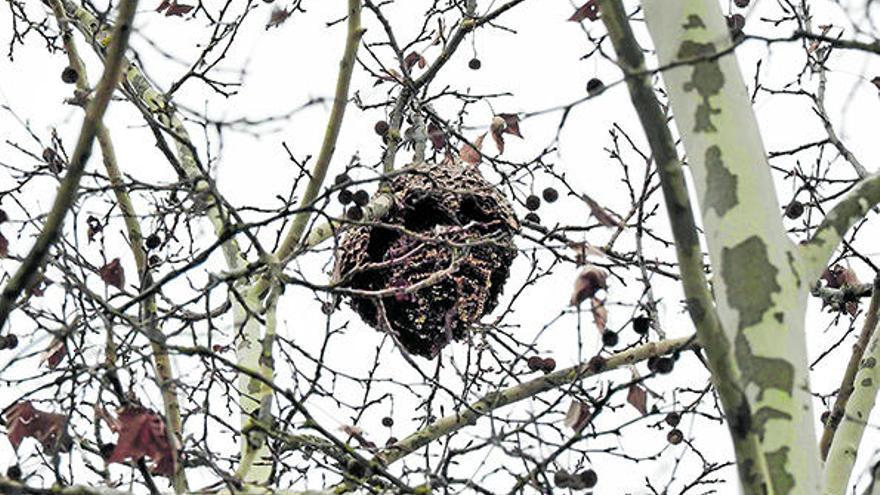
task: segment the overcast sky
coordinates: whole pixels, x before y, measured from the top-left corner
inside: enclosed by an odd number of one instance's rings
[[[435,91],[446,86],[471,94],[510,93],[504,97],[468,106],[463,133],[472,139],[485,131],[494,113],[529,113],[549,110],[584,97],[586,81],[597,76],[610,85],[620,82],[621,73],[602,56],[580,59],[593,48],[584,32],[602,33],[600,24],[566,22],[574,8],[568,0],[530,0],[503,17],[500,24],[515,31],[484,28],[468,39],[432,85]],[[264,29],[273,6],[257,3],[215,76],[244,83],[233,97],[223,98],[192,79],[174,97],[178,104],[226,121],[284,115],[317,98],[331,99],[345,33],[344,23],[325,26],[345,14],[343,0],[306,0],[307,14],[296,14],[278,28]],[[521,122],[524,140],[508,139],[504,158],[523,161],[554,148],[544,159],[579,189],[617,213],[630,209],[619,166],[608,156],[612,141],[609,131],[615,124],[628,131],[642,150],[648,150],[623,84],[616,84],[600,97],[574,107],[555,141],[561,112],[551,110]],[[228,129],[222,136],[191,123],[187,126],[205,163],[210,159],[221,191],[236,206],[275,208],[287,196],[296,172],[284,149],[285,143],[297,158],[318,154],[330,103],[307,105],[287,119],[245,129],[259,134]],[[67,59],[63,53],[48,53],[39,37],[30,36],[0,61],[0,134],[0,164],[27,170],[37,163],[11,144],[17,144],[38,156],[55,128],[69,151],[73,149],[83,112],[64,103],[72,88],[59,80]],[[505,319],[522,342],[536,341],[542,355],[554,357],[562,368],[594,355],[602,345],[587,310],[579,315],[567,305],[578,267],[562,263],[521,294],[514,313]],[[676,468],[683,481],[701,469],[700,460],[684,445],[663,448],[667,429],[655,426],[663,416],[655,416],[625,430],[624,436],[586,445],[592,451],[619,444],[631,456],[652,455],[663,449],[656,461],[635,463],[597,454],[589,458],[600,476],[596,493],[643,493],[646,476],[662,487]],[[869,170],[876,170],[878,91],[869,80],[879,73],[876,57],[836,52],[830,61],[827,106],[838,133]],[[142,1],[131,43],[147,74],[165,90],[188,68],[208,34],[204,18],[167,18],[152,11],[159,1]],[[328,366],[361,377],[371,370],[377,347],[384,346],[376,379],[394,378],[424,392],[422,380],[379,333],[366,326],[344,306],[329,319],[331,328],[350,323],[326,357]],[[151,183],[176,179],[134,107],[121,100],[112,102],[105,121],[112,130],[122,169],[134,178]],[[754,105],[768,151],[785,150],[826,137],[806,98],[759,92]],[[752,40],[737,51],[751,93],[757,60],[761,60],[761,83],[777,90],[796,79],[803,68],[804,52],[798,43],[771,45]],[[402,437],[418,428],[416,399],[398,386],[378,382],[371,399],[389,394],[357,422],[382,445],[388,435]],[[380,159],[383,142],[373,131],[374,122],[387,117],[384,110],[362,110],[350,104],[329,176],[340,173],[355,156],[368,168]],[[311,291],[290,286],[280,303],[281,334],[306,349],[317,351],[328,323]],[[733,457],[724,426],[692,414],[680,428],[712,463]],[[694,398],[670,396],[675,385],[703,388],[709,379],[699,363],[688,354],[672,374],[646,384],[669,405]],[[681,310],[679,287],[660,277],[655,281],[663,327],[670,337],[690,335],[694,328]],[[609,328],[620,329],[631,318],[641,287],[628,271],[627,286],[613,278],[609,290]],[[0,205],[15,220],[49,210],[55,185],[43,179],[31,185],[21,205],[4,197]],[[408,40],[419,31],[426,1],[405,0],[386,8],[399,40]],[[838,386],[853,335],[812,373],[813,391],[828,394]],[[813,303],[808,321],[811,357],[842,337],[848,323],[828,329],[831,318]],[[746,33],[780,37],[791,33],[760,21],[781,16],[777,1],[754,0],[747,14]],[[558,203],[538,211],[544,224],[583,224],[589,211],[578,198],[564,196]],[[834,1],[811,1],[818,23],[843,27],[845,37],[855,36],[847,18],[863,19],[857,7],[847,15]],[[530,242],[519,240],[524,252],[515,262],[509,286],[518,290],[528,275],[532,254],[547,268],[553,259]],[[466,343],[456,343],[443,353],[442,381],[458,392],[463,385],[455,370],[467,359]],[[389,84],[374,86],[366,71],[357,68],[351,90],[366,106],[388,98]],[[311,407],[330,430],[351,422],[350,412],[330,400],[316,399]],[[489,448],[470,466],[460,466],[459,477],[487,475],[495,464],[513,462],[508,454]],[[224,269],[219,256],[169,287],[169,294],[186,293],[189,284],[205,283],[208,273]],[[297,267],[323,284],[329,276],[328,251],[298,260]],[[137,273],[122,235],[121,224],[107,236],[106,257],[121,256],[128,273]],[[14,254],[26,254],[34,230],[9,224],[1,228]],[[855,473],[861,474],[880,444],[873,415]],[[639,417],[633,408],[624,406],[598,419],[596,429],[613,427]],[[10,354],[0,353],[0,379],[35,373],[37,357],[17,363],[24,370],[4,369]],[[364,390],[343,378],[334,387],[344,402],[362,401]],[[490,434],[490,420],[459,433],[455,446]],[[594,390],[630,379],[629,369],[586,382]],[[373,15],[365,11],[366,43],[384,40],[383,31]],[[876,256],[877,219],[862,235],[864,253]],[[11,20],[6,4],[0,10],[0,42],[9,45]],[[790,169],[797,159],[808,170],[817,157],[809,154],[773,161],[773,165]],[[102,258],[100,246],[86,243],[81,227],[82,255],[97,265]],[[499,413],[523,418],[542,405],[528,401]],[[453,121],[460,107],[441,98],[434,109]],[[80,52],[87,53],[91,81],[98,80],[100,66],[79,37]],[[592,230],[581,237],[596,245],[605,244],[612,230]],[[15,462],[10,445],[0,439],[0,470]],[[208,223],[200,223],[196,245],[206,247],[214,236]],[[33,334],[26,338],[25,349],[41,350],[50,336]],[[2,393],[0,407],[5,407],[33,383]],[[484,485],[505,493],[511,481],[488,477]],[[108,203],[92,199],[81,211],[106,213]],[[644,163],[631,150],[626,153],[638,177],[644,175]],[[657,244],[647,254],[669,261],[674,254]],[[534,191],[555,183],[545,173],[534,178]],[[7,168],[0,173],[0,190],[16,184]],[[217,448],[233,445],[228,430],[213,439]],[[779,181],[780,202],[791,199],[791,186]],[[840,178],[852,178],[852,172],[842,160],[835,169]],[[395,417],[393,432],[378,425],[384,415]],[[31,324],[20,316],[9,323],[14,332]],[[866,282],[873,275],[856,261],[853,266]],[[483,62],[480,71],[470,70],[466,63],[475,56]],[[436,362],[418,360],[426,374],[433,374]],[[485,387],[467,391],[472,401],[490,390]],[[49,292],[42,304],[58,304],[58,293]],[[805,72],[802,83],[814,88],[817,78]],[[439,51],[434,46],[423,53],[430,64]],[[398,166],[407,163],[411,155],[406,150],[398,155]],[[729,467],[718,475],[734,481],[736,472]],[[580,455],[558,460],[575,468]],[[178,358],[177,369],[192,372],[192,366]],[[477,1],[481,12],[500,2]],[[260,235],[271,244],[276,230],[266,230]],[[278,383],[293,385],[281,367]],[[31,0],[28,11],[40,12],[43,4]],[[627,327],[620,336],[633,342],[636,336]],[[372,177],[366,168],[354,173],[359,179]],[[315,475],[308,487],[320,488],[322,480]],[[141,393],[155,397],[155,390],[144,384]],[[88,169],[100,167],[97,150]],[[4,260],[2,269],[12,271],[16,264]],[[734,493],[733,481],[718,493]],[[554,401],[560,394],[547,393],[541,398]],[[244,212],[245,218],[260,218],[253,210]],[[613,403],[626,404],[624,392]],[[665,220],[653,222],[666,232]],[[487,139],[486,153],[496,153]],[[229,344],[230,333],[217,339]],[[95,275],[95,288],[105,290]],[[35,142],[24,122],[42,143]],[[562,421],[561,413],[546,420]],[[514,292],[507,291],[502,308]],[[370,64],[366,50],[359,56]],[[244,1],[233,4],[241,12]]]

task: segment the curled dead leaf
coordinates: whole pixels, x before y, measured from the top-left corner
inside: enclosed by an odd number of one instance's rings
[[[647,414],[647,391],[642,387],[634,383],[628,388],[627,402],[640,412],[642,415]]]
[[[434,150],[438,151],[443,149],[446,145],[446,136],[442,129],[431,121],[427,126],[427,130],[428,136],[432,144]]]
[[[266,27],[267,30],[273,27],[277,27],[283,24],[290,16],[292,12],[282,8],[275,7],[270,15],[269,21],[267,22]]]
[[[584,301],[589,298],[593,298],[598,291],[607,287],[607,272],[593,265],[587,265],[578,276],[575,282],[573,292],[569,303],[573,306],[578,306]]]
[[[4,414],[7,430],[7,436],[14,449],[18,448],[24,438],[29,437],[36,439],[47,452],[68,452],[72,446],[72,441],[66,431],[67,423],[67,416],[59,414],[42,411],[34,407],[31,401],[22,401],[9,408]]]
[[[182,16],[190,12],[195,7],[192,5],[179,4],[176,0],[163,0],[156,10],[156,12],[164,12],[166,17],[177,16]]]
[[[118,433],[118,437],[115,448],[108,458],[108,462],[122,463],[128,459],[137,460],[148,456],[153,462],[153,472],[158,475],[173,476],[176,467],[175,458],[176,447],[170,444],[164,421],[158,414],[141,406],[131,405],[118,409],[116,421]]]
[[[604,331],[606,328],[608,313],[603,301],[597,298],[591,298],[591,310],[595,324],[600,333]]]
[[[569,246],[575,253],[575,261],[577,265],[582,266],[587,264],[587,256],[593,256],[604,257],[606,254],[597,247],[592,245],[587,242],[577,242],[575,243],[570,243]]]
[[[40,364],[46,364],[49,369],[55,369],[60,363],[66,355],[66,345],[64,340],[57,337],[56,336],[42,354],[40,360]]]
[[[575,13],[567,20],[574,22],[580,22],[586,19],[593,21],[598,20],[599,9],[597,0],[589,0],[575,11]]]
[[[414,66],[418,65],[419,68],[425,68],[427,63],[425,58],[420,54],[416,52],[411,52],[404,58],[404,65],[406,66],[407,70],[411,70]]]
[[[486,134],[484,133],[478,137],[474,142],[474,147],[467,143],[462,147],[459,153],[459,156],[461,160],[469,164],[474,165],[478,164],[481,160],[482,156],[479,150],[481,149]]]
[[[609,227],[623,227],[623,224],[613,216],[603,207],[587,195],[584,193],[583,198],[588,205],[591,211],[591,214],[603,225]]]
[[[103,281],[109,285],[111,285],[121,290],[123,289],[125,282],[125,277],[124,270],[121,264],[120,258],[115,258],[99,269],[99,273]]]
[[[581,430],[588,423],[591,418],[591,413],[588,405],[581,401],[573,400],[570,405],[564,420],[564,426],[573,430],[576,432]]]
[[[522,138],[519,128],[519,118],[517,114],[499,114],[494,117],[490,125],[490,131],[493,138],[499,151],[499,155],[504,153],[505,143],[503,136],[505,134],[510,134]]]
[[[822,275],[821,278],[826,281],[827,287],[837,289],[847,286],[850,287],[855,287],[862,284],[861,283],[854,271],[850,267],[846,267],[836,264],[835,265],[825,270]]]
[[[90,215],[86,220],[87,226],[88,227],[87,232],[88,241],[92,242],[97,234],[103,231],[103,225],[98,218]]]

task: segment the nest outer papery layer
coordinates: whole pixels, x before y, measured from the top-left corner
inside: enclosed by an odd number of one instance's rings
[[[471,326],[495,307],[517,251],[512,239],[520,227],[510,203],[482,176],[476,167],[456,162],[446,162],[439,164],[423,163],[409,167],[388,182],[395,204],[386,216],[370,225],[355,226],[344,234],[337,248],[334,278],[341,287],[369,292],[368,296],[355,295],[350,298],[351,305],[364,321],[378,330],[390,333],[408,353],[433,358],[451,341],[463,339]]]

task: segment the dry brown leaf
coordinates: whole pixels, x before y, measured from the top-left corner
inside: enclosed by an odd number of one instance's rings
[[[442,129],[438,126],[432,122],[430,122],[427,127],[428,136],[432,144],[433,149],[438,151],[444,149],[446,145],[446,136]]]
[[[587,265],[578,276],[575,282],[574,289],[571,296],[570,303],[573,306],[577,306],[587,299],[593,297],[598,291],[607,287],[607,273],[603,270],[593,265]]]
[[[416,52],[411,52],[404,58],[404,64],[408,70],[411,70],[414,66],[418,65],[419,68],[425,68],[427,63],[425,58],[420,54]]]
[[[637,384],[632,384],[629,388],[627,398],[627,402],[635,408],[642,414],[647,414],[647,393],[645,389]]]
[[[588,405],[581,401],[573,400],[570,405],[564,420],[564,426],[570,428],[576,432],[581,430],[588,423],[591,418],[591,413]]]
[[[22,401],[9,408],[4,414],[7,431],[7,438],[16,450],[23,439],[29,437],[36,439],[46,451],[52,452],[59,451],[64,452],[69,451],[71,444],[70,437],[66,434],[67,416],[38,410],[33,405],[30,401]]]
[[[148,409],[138,406],[126,406],[117,411],[117,422],[118,438],[115,447],[107,461],[121,463],[128,459],[136,460],[149,456],[153,461],[153,473],[165,476],[172,476],[175,471],[175,447],[170,444],[164,421],[159,415]]]
[[[821,278],[826,281],[827,287],[837,289],[847,286],[850,287],[855,287],[861,285],[861,283],[854,271],[849,267],[844,267],[836,263],[834,266],[826,269],[823,273]]]
[[[623,224],[612,216],[607,210],[587,195],[585,193],[583,197],[590,209],[592,214],[602,225],[610,227],[623,227]]]
[[[109,285],[111,285],[121,290],[124,288],[125,280],[124,270],[121,264],[120,258],[116,258],[100,268],[99,273],[103,281]]]
[[[587,256],[595,256],[604,257],[605,253],[598,248],[586,242],[578,242],[574,243],[570,243],[569,246],[575,253],[575,262],[580,266],[587,264]]]
[[[292,12],[282,8],[275,7],[270,15],[269,20],[266,25],[266,29],[279,26],[285,22],[290,16]]]
[[[599,9],[597,0],[590,0],[578,8],[572,16],[567,20],[575,22],[580,22],[586,19],[593,21],[598,20]]]
[[[472,165],[478,164],[481,160],[482,156],[480,152],[486,134],[484,133],[478,137],[474,142],[474,147],[469,144],[465,144],[459,152],[459,156],[461,160]]]
[[[597,298],[591,298],[592,304],[591,309],[595,325],[601,334],[606,328],[608,312],[603,301]]]
[[[45,363],[49,369],[55,369],[60,363],[66,355],[66,345],[64,340],[55,337],[50,344],[42,354],[40,360],[41,365]]]

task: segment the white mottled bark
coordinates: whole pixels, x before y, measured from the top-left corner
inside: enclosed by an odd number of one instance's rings
[[[713,280],[717,310],[743,376],[743,387],[750,407],[751,429],[759,434],[776,494],[810,494],[819,492],[819,458],[808,381],[804,322],[809,280],[804,278],[800,254],[783,229],[781,212],[758,127],[719,4],[714,0],[683,1],[647,0],[643,4],[648,27],[654,41],[661,66],[680,64],[662,72],[675,120],[685,146],[698,197],[714,275]]]
[[[880,333],[875,330],[862,358],[853,385],[853,391],[845,410],[845,414],[833,439],[823,474],[823,495],[845,494],[865,428],[871,412],[874,407],[880,383],[880,368],[877,363],[880,359]],[[880,484],[875,481],[873,493],[880,493]]]

